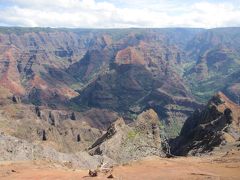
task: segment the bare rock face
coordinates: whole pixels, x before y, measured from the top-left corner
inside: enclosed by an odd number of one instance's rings
[[[164,156],[165,155],[163,151],[161,146],[161,142],[159,124],[159,120],[157,114],[153,110],[149,110],[144,112],[137,117],[136,121],[127,126],[122,118],[119,119],[110,126],[105,134],[94,143],[89,149],[89,153],[93,155],[105,155],[109,157],[117,162],[122,163],[127,162],[134,159],[138,159],[150,155]]]
[[[158,116],[154,110],[150,109],[151,110],[145,111],[138,116],[137,119],[134,124],[135,124],[135,129],[140,132],[148,135],[148,137],[152,140],[153,140],[154,145],[158,146],[160,148],[161,143],[160,132],[159,124],[160,124]]]
[[[229,100],[224,94],[220,92],[213,97],[202,111],[196,110],[191,117],[187,119],[181,131],[180,136],[175,139],[172,144],[172,152],[177,155],[185,155],[189,154],[191,155],[195,155],[212,151],[216,148],[230,144],[237,143],[240,139],[240,107],[236,104]]]
[[[127,126],[122,118],[118,119],[107,129],[107,132],[94,143],[93,144],[89,149],[90,154],[94,155],[95,154],[101,155],[107,153],[108,156],[110,157],[114,157],[118,156],[116,152],[121,148],[122,142],[125,138],[125,136],[128,132],[130,128]]]

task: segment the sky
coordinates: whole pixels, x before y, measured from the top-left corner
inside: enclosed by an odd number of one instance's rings
[[[13,26],[36,27],[57,27],[80,28],[122,28],[137,27],[150,28],[173,27],[190,27],[205,28],[228,27],[240,27],[240,0],[0,0],[0,26]]]

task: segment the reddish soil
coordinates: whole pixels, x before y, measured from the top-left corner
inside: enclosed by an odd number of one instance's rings
[[[127,47],[129,48],[126,48],[118,52],[116,56],[116,63],[119,64],[140,64],[144,65],[145,63],[145,62],[142,56],[141,55],[137,50],[132,47]]]
[[[21,95],[25,93],[25,91],[20,82],[20,75],[18,72],[16,64],[16,60],[14,56],[14,49],[10,48],[3,55],[4,59],[5,59],[8,61],[9,65],[5,70],[6,71],[0,78],[0,85],[6,88],[12,90],[10,91],[16,94],[21,94]]]
[[[215,157],[203,157],[199,158],[195,157],[187,157],[168,159],[153,157],[147,158],[141,161],[137,161],[123,166],[114,167],[112,175],[114,176],[114,179],[123,180],[144,180],[177,179],[187,179],[191,180],[200,179],[240,179],[240,155],[239,151],[233,151],[223,156]],[[87,170],[68,169],[68,168],[56,165],[37,161],[39,162],[25,162],[13,163],[9,162],[0,164],[0,179],[9,179],[13,180],[24,179],[32,179],[36,180],[51,179],[67,179],[65,180],[73,179],[106,179],[107,175],[101,173],[96,177],[89,177]]]

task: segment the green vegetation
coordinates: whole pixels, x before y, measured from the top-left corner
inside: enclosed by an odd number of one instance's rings
[[[198,77],[203,75],[202,74],[198,72],[191,72],[191,69],[195,67],[194,66],[186,69],[186,73],[184,75],[185,81],[189,84],[188,86],[192,93],[196,98],[199,102],[205,103],[211,96],[217,92],[222,90],[235,83],[239,81],[237,76],[240,72],[239,70],[240,68],[240,58],[232,55],[233,54],[226,54],[227,58],[219,62],[215,62],[216,57],[211,57],[213,58],[207,61],[210,61],[208,65],[206,64],[209,62],[205,62],[205,66],[206,65],[208,70],[206,73],[204,78],[200,78]],[[211,62],[211,60],[214,61],[214,62]]]
[[[127,137],[130,141],[131,140],[135,138],[135,137],[140,133],[135,130],[132,130],[128,132]]]
[[[211,77],[201,81],[196,80],[194,77],[191,79],[190,80],[190,87],[191,91],[198,101],[205,103],[212,95],[228,86],[237,82],[238,80],[235,76],[240,72],[236,72],[228,75],[211,75]]]

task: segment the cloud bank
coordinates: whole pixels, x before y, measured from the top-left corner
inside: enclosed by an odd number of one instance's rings
[[[116,28],[139,27],[193,27],[212,28],[217,27],[240,26],[240,3],[235,3],[238,1],[221,1],[223,0],[216,1],[212,0],[208,1],[180,0],[108,0],[104,1],[96,0],[0,0],[0,26],[25,26],[34,27],[38,26],[45,27],[59,27],[102,28]]]

